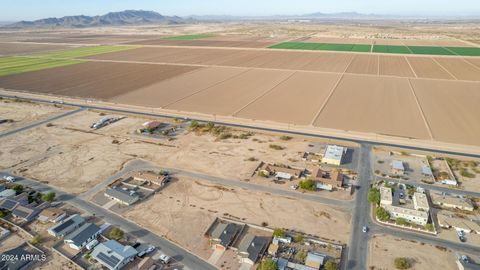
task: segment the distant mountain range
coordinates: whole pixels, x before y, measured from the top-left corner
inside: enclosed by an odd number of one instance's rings
[[[176,24],[185,23],[190,20],[175,16],[164,16],[154,11],[132,10],[127,10],[119,12],[112,12],[99,16],[87,16],[83,15],[73,16],[67,16],[60,18],[49,18],[32,21],[22,21],[7,25],[4,27],[13,28],[31,28],[54,27],[67,27],[76,28],[87,27],[110,26],[132,25],[153,24]]]

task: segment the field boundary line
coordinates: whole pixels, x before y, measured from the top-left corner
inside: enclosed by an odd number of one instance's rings
[[[266,91],[243,106],[232,114],[232,116],[235,116],[250,105],[252,104],[261,98],[273,91],[280,85],[287,81],[288,80],[294,75],[298,72],[295,72],[297,71],[293,72],[276,84]]]
[[[440,47],[452,53],[457,56],[463,56],[459,54],[458,54],[455,52],[447,48],[447,47],[442,46]]]
[[[353,62],[356,57],[354,57],[356,56],[352,57],[349,63],[345,68],[343,72],[333,87],[326,99],[321,106],[313,118],[310,124],[312,126],[320,115],[322,111],[323,111],[331,97],[343,78],[346,73],[346,72],[350,66]]]
[[[433,134],[430,126],[419,101],[414,89],[414,88],[411,82],[411,79],[408,79],[408,81],[409,87],[414,98],[421,115],[428,132],[431,139],[432,140],[434,140]]]
[[[179,99],[169,103],[159,108],[165,108],[183,100],[199,93],[207,90],[220,84],[244,74],[252,69],[247,69],[239,73],[229,77],[205,88],[201,89]]]
[[[472,63],[466,59],[464,58],[461,59],[468,64],[469,65],[470,65],[476,69],[480,71],[480,67]]]
[[[377,59],[377,76],[380,76],[380,57],[378,54]]]
[[[447,69],[433,57],[430,57],[431,59],[445,71],[456,80],[457,80],[459,79],[455,76]]]
[[[410,62],[407,56],[404,56],[405,59],[409,66],[415,77],[415,78],[419,78]]]

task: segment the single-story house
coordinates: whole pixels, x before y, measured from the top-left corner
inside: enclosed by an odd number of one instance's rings
[[[28,222],[32,220],[37,216],[40,211],[40,210],[34,207],[19,205],[12,211],[12,217],[13,215],[16,219],[20,219],[24,221],[24,222]]]
[[[125,246],[121,244],[114,240],[111,240],[98,244],[91,253],[91,257],[110,270],[118,270],[122,268],[127,264],[134,259],[137,252],[132,246]]]
[[[15,196],[16,195],[16,191],[12,189],[4,189],[4,190],[0,192],[0,199],[3,198],[11,198]]]
[[[263,254],[265,251],[270,240],[270,239],[262,237],[257,236],[252,234],[247,234],[242,240],[239,245],[238,253],[241,258],[242,262],[254,265]]]
[[[458,231],[463,231],[466,233],[475,233],[480,234],[480,225],[474,221],[464,218],[457,217],[454,213],[447,211],[440,211],[437,213],[437,217],[438,223],[441,227],[446,228],[453,228]]]
[[[474,211],[474,206],[471,200],[467,198],[463,197],[454,196],[446,194],[442,194],[434,192],[431,192],[430,195],[433,205],[435,205],[444,208],[457,209],[465,211],[470,211],[470,212]]]
[[[395,175],[404,175],[405,172],[405,168],[402,161],[398,160],[392,160],[390,166],[391,164],[391,173]]]
[[[343,183],[344,178],[343,174],[342,174],[337,171],[328,172],[323,170],[319,168],[314,168],[311,175],[313,180],[316,182],[316,187],[319,189],[329,190],[333,190],[335,188],[339,188],[343,187],[344,181]]]
[[[138,193],[133,190],[125,190],[121,188],[111,187],[112,188],[107,188],[104,193],[105,196],[120,203],[128,206],[133,204],[139,200],[140,200],[140,195],[139,197]]]
[[[168,180],[168,176],[162,175],[157,174],[152,172],[134,172],[130,174],[130,177],[137,181],[144,182],[148,182],[161,186],[165,185]]]
[[[328,145],[325,150],[325,152],[322,159],[322,163],[327,164],[334,165],[338,166],[342,164],[343,158],[347,151],[347,148],[345,147],[334,145]]]
[[[65,219],[58,224],[48,229],[48,233],[53,236],[60,238],[65,236],[76,230],[76,229],[80,227],[85,223],[85,219],[81,216],[77,214],[74,214]]]
[[[238,224],[232,223],[219,223],[211,233],[210,237],[212,245],[217,249],[225,250],[233,243],[237,236],[241,233],[243,226]]]
[[[76,230],[69,234],[65,237],[64,242],[69,245],[70,248],[77,250],[81,250],[87,244],[91,241],[93,240],[100,234],[101,230],[99,226],[95,224],[91,223],[85,223],[80,227]]]
[[[305,170],[303,169],[299,169],[293,168],[286,166],[280,166],[261,162],[261,163],[258,170],[262,172],[266,175],[269,176],[273,176],[277,178],[290,180],[293,178],[300,178],[303,174]]]
[[[308,252],[305,261],[305,265],[316,269],[320,269],[320,268],[324,263],[326,257],[325,255],[311,252]]]

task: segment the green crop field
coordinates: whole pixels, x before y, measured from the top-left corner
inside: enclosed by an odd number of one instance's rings
[[[405,54],[411,54],[412,52],[406,46],[390,45],[374,45],[372,50],[373,52],[382,53]]]
[[[107,53],[122,51],[131,49],[138,48],[138,46],[125,46],[106,46],[84,47],[67,50],[55,51],[44,54],[33,55],[36,57],[47,58],[77,58],[91,56],[100,54]]]
[[[214,35],[206,34],[196,34],[194,35],[185,35],[169,37],[165,38],[165,40],[192,40],[203,39],[208,38],[213,36]]]
[[[480,48],[476,47],[444,47],[448,50],[458,55],[465,56],[480,56]]]
[[[370,52],[371,45],[361,44],[336,44],[320,43],[298,42],[284,42],[268,47],[275,49],[285,49],[308,50],[314,50],[337,51],[345,51],[366,52]]]
[[[17,57],[4,57],[0,59],[0,76],[10,75],[15,74],[52,68],[75,64],[82,63],[82,61],[76,60],[57,60],[33,58]]]
[[[417,54],[436,55],[455,55],[454,53],[442,47],[430,46],[408,46],[408,47],[412,52],[413,54]]]

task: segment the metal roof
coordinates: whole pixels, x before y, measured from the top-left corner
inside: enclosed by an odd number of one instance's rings
[[[137,251],[133,247],[129,246],[125,246],[121,244],[114,240],[111,240],[98,244],[94,249],[92,253],[92,257],[108,268],[111,269],[116,269],[116,267],[124,261],[129,259],[137,254]]]
[[[77,246],[81,246],[83,244],[100,231],[100,227],[95,224],[91,223],[86,223],[79,228],[65,237],[65,241],[71,242],[73,244]]]
[[[247,253],[248,255],[247,256],[251,261],[256,262],[259,257],[261,252],[262,252],[269,241],[265,238],[259,237],[255,235],[251,234],[247,234],[242,241],[239,246],[239,252]]]
[[[119,200],[128,204],[132,204],[139,200],[140,196],[136,193],[132,194],[128,191],[122,190],[124,189],[114,188],[108,188],[107,190],[106,188],[105,194],[108,196],[113,197]]]
[[[83,217],[82,217],[77,214],[71,216],[66,219],[61,223],[49,229],[56,234],[60,234],[65,231],[72,227],[82,223],[85,221]]]

